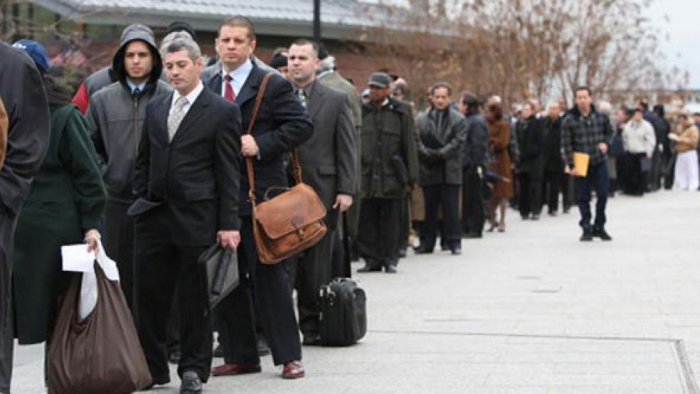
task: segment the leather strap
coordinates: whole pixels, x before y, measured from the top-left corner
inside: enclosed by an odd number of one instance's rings
[[[257,94],[256,99],[251,118],[245,134],[252,135],[255,121],[257,117],[268,82],[274,72],[268,72],[263,79]],[[253,208],[253,216],[256,203],[254,178],[253,161],[252,157],[246,157],[247,174],[249,183],[249,199]],[[292,151],[290,164],[293,168],[295,180],[297,184],[302,182],[302,175],[298,157],[297,148]]]

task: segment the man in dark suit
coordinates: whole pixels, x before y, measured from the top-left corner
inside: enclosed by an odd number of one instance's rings
[[[155,98],[148,104],[135,170],[134,189],[137,199],[128,212],[135,216],[135,313],[138,331],[154,384],[166,384],[170,381],[166,350],[166,325],[174,296],[178,296],[181,318],[180,335],[182,352],[178,372],[182,380],[181,393],[198,393],[209,377],[212,357],[211,338],[211,322],[205,265],[197,264],[198,256],[216,241],[223,247],[236,249],[240,241],[238,211],[241,117],[238,108],[204,88],[199,77],[203,64],[199,47],[186,33],[176,33],[161,50],[166,73],[176,92]]]
[[[328,213],[326,220],[329,230],[319,243],[286,262],[291,281],[297,289],[297,298],[299,313],[299,324],[302,332],[304,345],[320,345],[319,327],[320,323],[320,314],[317,297],[320,287],[332,279],[332,260],[336,227],[338,222],[338,212],[344,212],[352,205],[356,187],[356,174],[355,170],[356,150],[352,114],[346,93],[326,86],[315,79],[319,61],[317,44],[305,39],[299,39],[292,44],[289,51],[288,72],[296,88],[295,92],[313,120],[314,133],[311,139],[299,147],[298,152],[304,181],[314,188],[324,204]]]
[[[282,376],[289,379],[302,378],[304,374],[298,328],[286,273],[282,264],[269,265],[260,263],[252,232],[251,204],[248,199],[250,187],[247,178],[243,176],[240,192],[240,207],[242,244],[239,250],[239,267],[242,283],[222,301],[217,309],[217,321],[225,362],[212,370],[213,376],[261,372],[255,336],[255,318],[261,321],[272,354],[274,365],[284,365]],[[313,126],[301,103],[295,96],[291,83],[275,72],[271,77],[263,96],[262,103],[251,134],[241,136],[242,156],[252,158],[254,165],[255,198],[260,200],[269,187],[287,187],[286,159],[291,151],[310,138],[313,132]],[[222,67],[207,83],[208,87],[227,98],[234,100],[241,110],[243,131],[247,130],[252,118],[253,109],[260,86],[267,72],[250,59],[256,44],[255,32],[252,24],[246,17],[234,16],[223,21],[219,29],[216,44]],[[257,316],[253,312],[253,299],[257,305]]]
[[[0,393],[9,393],[13,360],[13,343],[14,331],[12,319],[11,287],[12,253],[14,229],[21,205],[29,193],[31,182],[39,168],[48,147],[50,128],[49,108],[41,77],[32,59],[21,49],[13,48],[0,40],[0,99],[8,117],[0,117],[6,121],[5,126],[6,139],[0,137],[0,142],[6,143],[0,149]]]

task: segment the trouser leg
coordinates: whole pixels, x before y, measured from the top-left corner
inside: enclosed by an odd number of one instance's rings
[[[438,209],[440,205],[439,185],[422,186],[425,204],[425,219],[420,236],[421,240],[421,246],[424,250],[428,250],[432,251],[435,247],[438,228]]]
[[[103,237],[105,250],[108,256],[116,262],[120,276],[120,283],[128,305],[131,308],[133,304],[134,280],[133,281],[134,261],[134,222],[132,217],[126,214],[130,204],[111,200],[107,200],[105,207],[105,219]]]
[[[301,332],[305,335],[312,336],[319,334],[320,312],[318,305],[318,299],[319,289],[324,285],[329,283],[331,279],[331,257],[333,253],[333,248],[336,237],[335,231],[329,231],[317,244],[303,252],[303,257],[300,258],[300,270],[297,283],[297,300],[299,315],[299,324]]]
[[[12,250],[14,239],[13,234],[14,232],[15,220],[9,212],[6,212],[6,208],[0,202],[0,319],[0,392],[9,394],[11,385],[13,360],[14,330],[12,304]]]
[[[609,189],[609,180],[607,168],[604,162],[591,169],[594,170],[593,171],[596,194],[596,206],[595,227],[599,229],[604,228],[606,221],[606,207]]]
[[[440,185],[440,196],[443,215],[443,235],[447,241],[449,248],[453,249],[459,247],[461,242],[459,214],[459,185]]]
[[[397,225],[400,221],[400,214],[402,199],[398,198],[396,199],[381,199],[379,203],[379,220],[380,250],[378,251],[381,263],[385,266],[396,266],[398,262],[397,246],[399,243],[400,231]]]
[[[591,225],[592,215],[590,205],[591,194],[592,174],[589,172],[586,177],[574,177],[575,185],[576,201],[580,211],[581,219],[579,223],[580,227],[585,230],[591,230]]]
[[[380,216],[380,199],[370,198],[362,199],[361,205],[359,229],[357,243],[359,255],[366,260],[368,265],[377,265],[380,263],[381,255],[379,252],[380,246],[380,235],[379,228],[381,219]],[[392,225],[397,226],[396,222]]]

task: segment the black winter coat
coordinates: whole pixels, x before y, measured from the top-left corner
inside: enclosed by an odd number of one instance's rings
[[[565,166],[561,151],[561,130],[562,118],[557,118],[555,121],[548,117],[542,120],[543,125],[544,137],[543,156],[544,154],[544,171],[551,172],[563,172]]]
[[[462,152],[467,136],[467,125],[465,117],[457,111],[448,109],[445,115],[446,119],[442,121],[441,127],[437,127],[436,120],[437,112],[433,110],[422,112],[416,118],[416,123],[419,133],[418,157],[420,165],[419,184],[423,186],[443,184],[462,185]]]
[[[520,160],[518,166],[518,173],[528,173],[533,178],[537,179],[543,176],[544,159],[543,155],[544,139],[543,129],[541,120],[536,118],[534,115],[526,119],[519,120],[517,124],[517,135],[520,154]]]

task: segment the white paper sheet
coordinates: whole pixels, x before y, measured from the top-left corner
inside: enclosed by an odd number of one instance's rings
[[[78,244],[76,245],[66,245],[61,247],[63,271],[78,272],[94,272],[94,267],[95,256],[94,252],[87,252],[88,244]]]

